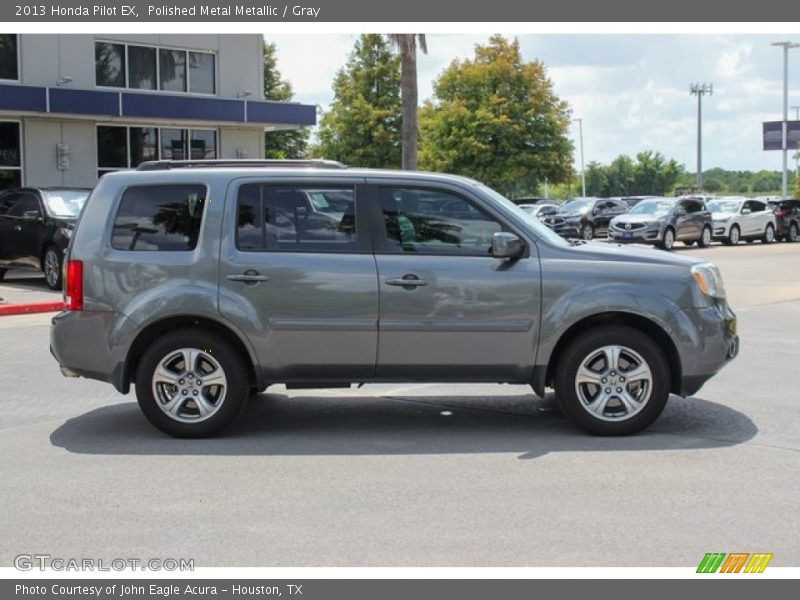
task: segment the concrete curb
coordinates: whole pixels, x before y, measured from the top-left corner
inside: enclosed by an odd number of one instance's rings
[[[50,301],[37,302],[12,304],[0,304],[0,316],[6,316],[28,314],[50,312],[54,312],[64,310],[64,304],[61,300],[56,302]]]

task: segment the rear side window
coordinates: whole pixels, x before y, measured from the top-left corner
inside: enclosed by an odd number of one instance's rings
[[[352,187],[306,186],[282,186],[255,184],[245,184],[239,190],[237,208],[237,249],[245,251],[354,251],[358,246],[355,194]]]
[[[127,189],[124,193],[114,223],[111,242],[114,249],[124,250],[165,251],[190,251],[195,249],[199,235],[206,199],[206,187],[201,185],[164,185],[162,186],[134,186]]]

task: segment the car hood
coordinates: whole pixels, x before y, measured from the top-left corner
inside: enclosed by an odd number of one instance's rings
[[[712,215],[712,220],[717,220],[726,219],[734,216],[738,214],[739,213],[731,212],[713,212]]]
[[[577,244],[571,247],[575,254],[575,258],[586,260],[625,262],[644,264],[665,265],[687,268],[695,264],[706,262],[692,257],[650,248],[641,248],[633,246],[603,242],[587,242]]]
[[[658,222],[664,220],[664,218],[645,214],[626,214],[617,216],[612,219],[613,222],[622,224],[627,223],[637,223]]]

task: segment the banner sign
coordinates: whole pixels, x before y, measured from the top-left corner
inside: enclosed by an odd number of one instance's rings
[[[772,150],[782,150],[782,121],[763,122],[763,150],[767,151]],[[800,142],[800,121],[787,121],[787,149],[792,150],[797,149]]]

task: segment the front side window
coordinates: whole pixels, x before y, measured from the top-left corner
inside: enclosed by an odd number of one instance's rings
[[[19,123],[13,122],[0,122],[0,190],[21,186],[21,155],[20,128]]]
[[[386,187],[379,190],[386,232],[386,239],[390,248],[399,252],[431,254],[455,254],[479,256],[490,256],[493,234],[502,231],[501,225],[481,209],[459,196],[446,192],[423,189]]]
[[[165,185],[161,186],[136,186],[128,188],[124,193],[115,220],[112,233],[112,247],[121,250],[167,251],[191,251],[196,247],[206,200],[206,187],[199,185]]]
[[[126,67],[125,48],[124,44],[119,44],[103,42],[97,42],[95,45],[95,60],[96,82],[97,86],[116,87],[126,87]]]
[[[356,225],[355,196],[353,188],[319,189],[312,187],[280,186],[256,184],[246,184],[239,189],[237,209],[237,249],[245,251],[351,251],[358,247]],[[335,195],[335,208],[331,203],[320,209],[319,195]]]
[[[0,34],[0,80],[19,80],[18,65],[17,34]]]
[[[41,217],[41,208],[38,200],[35,195],[28,193],[22,193],[19,200],[11,209],[8,214],[13,217],[22,218],[27,213],[37,213]]]

